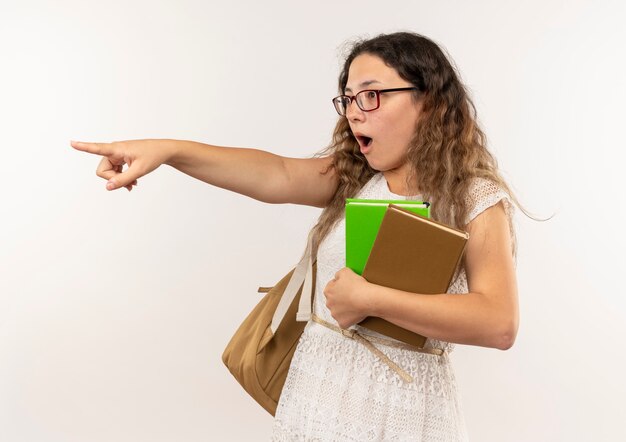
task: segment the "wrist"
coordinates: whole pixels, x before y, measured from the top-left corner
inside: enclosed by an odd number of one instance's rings
[[[183,163],[184,164],[186,155],[192,142],[184,140],[168,139],[162,139],[164,140],[159,140],[160,146],[165,152],[166,160],[164,163],[172,167],[177,168]]]
[[[373,284],[369,282],[365,281],[362,293],[363,293],[362,300],[363,298],[363,313],[367,316],[379,316],[379,290],[380,286]]]

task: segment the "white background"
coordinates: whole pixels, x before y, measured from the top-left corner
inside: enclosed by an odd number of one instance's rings
[[[620,1],[344,1],[305,3],[285,1],[0,1],[0,224],[0,441],[161,441],[268,440],[272,418],[245,394],[221,363],[221,352],[238,325],[258,300],[257,286],[274,284],[300,258],[308,231],[322,211],[317,208],[266,204],[204,184],[165,165],[141,180],[134,190],[105,191],[105,182],[94,174],[100,157],[72,150],[69,139],[104,142],[143,138],[189,139],[217,145],[253,147],[292,157],[309,157],[328,144],[337,116],[332,108],[343,43],[360,36],[403,30],[418,31],[443,45],[455,61],[470,92],[501,169],[526,207],[538,216],[557,215],[543,224],[518,214],[521,325],[515,346],[509,351],[459,346],[453,357],[470,434],[474,441],[555,441],[624,440],[624,348],[626,308],[623,272],[625,240],[622,165],[624,138],[626,7]]]

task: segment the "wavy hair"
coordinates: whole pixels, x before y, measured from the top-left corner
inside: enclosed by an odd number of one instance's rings
[[[400,32],[391,34],[383,34],[373,38],[353,43],[344,63],[339,77],[338,88],[340,95],[345,92],[350,65],[358,55],[367,54],[379,57],[405,80],[418,88],[414,95],[414,100],[422,100],[422,112],[406,154],[410,172],[407,177],[407,189],[419,191],[423,199],[432,203],[431,218],[460,229],[466,229],[465,220],[469,211],[467,200],[470,185],[473,178],[482,178],[490,180],[507,192],[511,199],[523,212],[529,216],[499,173],[496,158],[488,151],[486,137],[477,122],[476,110],[456,71],[440,47],[428,38],[415,33]],[[316,256],[319,245],[343,214],[346,198],[353,198],[377,171],[370,167],[351,131],[347,118],[341,116],[336,125],[330,145],[314,156],[332,155],[332,162],[324,174],[334,169],[339,181],[338,187],[329,204],[325,207],[313,229],[313,251]],[[513,237],[513,253],[516,254],[516,241]]]

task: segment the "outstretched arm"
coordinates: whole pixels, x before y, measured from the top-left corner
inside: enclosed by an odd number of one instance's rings
[[[302,159],[282,157],[262,150],[254,149],[215,146],[192,141],[161,139],[150,139],[146,140],[133,140],[109,143],[93,143],[71,142],[75,149],[103,156],[96,172],[98,176],[108,180],[107,189],[112,190],[125,186],[130,190],[139,178],[151,172],[164,163],[188,175],[215,186],[236,192],[267,203],[290,203],[324,207],[335,193],[338,183],[333,170],[323,174],[333,157]],[[124,164],[128,165],[127,170],[121,171]]]

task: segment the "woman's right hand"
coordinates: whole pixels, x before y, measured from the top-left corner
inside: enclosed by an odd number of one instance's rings
[[[137,185],[137,179],[151,172],[170,159],[172,152],[173,140],[148,139],[144,140],[132,140],[107,143],[98,143],[71,141],[71,146],[78,150],[103,156],[95,173],[100,177],[108,180],[106,188],[111,191],[125,186],[130,191],[133,185]],[[123,165],[128,164],[127,170],[123,171]]]

